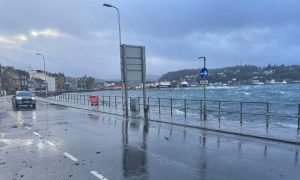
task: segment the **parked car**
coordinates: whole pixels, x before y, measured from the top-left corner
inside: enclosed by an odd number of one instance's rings
[[[36,99],[35,97],[31,92],[27,91],[18,91],[17,90],[16,95],[13,96],[12,101],[13,107],[17,109],[21,106],[33,107],[31,108],[35,109],[36,107]]]

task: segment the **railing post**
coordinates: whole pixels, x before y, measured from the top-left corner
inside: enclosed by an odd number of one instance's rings
[[[173,111],[172,113],[173,109],[172,105],[173,103],[173,99],[171,97],[170,102],[170,106],[171,112],[171,116],[173,115]]]
[[[139,109],[140,111],[140,97],[138,97],[138,101]]]
[[[99,96],[97,94],[97,98],[98,102],[97,101],[99,107]]]
[[[78,98],[79,100],[78,95],[76,95],[77,97],[77,105],[79,101],[78,102]]]
[[[102,104],[104,108],[104,104],[105,100],[104,102],[104,96],[102,96]]]
[[[90,105],[89,96],[90,95],[87,95],[87,99],[88,105]]]
[[[298,104],[298,130],[300,130],[300,104]]]
[[[116,101],[117,97],[115,95],[115,106],[117,109],[117,102]]]
[[[218,119],[220,123],[221,115],[221,101],[219,101],[218,107],[219,111],[218,109],[219,115],[219,116]]]
[[[186,110],[187,112],[186,103],[186,99],[184,99],[184,115],[186,118]]]
[[[146,106],[148,107],[147,114],[148,112],[147,117],[148,118],[149,118],[150,110],[150,97],[148,97],[147,100],[147,105]]]
[[[266,127],[270,126],[269,125],[269,103],[265,104],[267,105],[266,109],[267,107],[266,112]]]
[[[122,92],[122,98],[121,96],[122,102],[122,106],[123,114],[124,116],[125,109],[124,104],[124,100],[123,89]],[[103,104],[103,106],[104,106],[104,105]]]
[[[240,102],[240,124],[244,123],[243,122],[243,102]]]
[[[109,109],[111,105],[111,96],[109,96]]]
[[[160,98],[158,98],[159,110],[159,115],[161,113],[160,100]]]
[[[200,117],[201,121],[202,119],[203,109],[202,111],[203,107],[202,100],[200,100]]]

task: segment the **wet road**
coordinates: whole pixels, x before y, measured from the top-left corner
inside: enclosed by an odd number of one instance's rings
[[[36,110],[24,109],[12,110],[9,98],[1,97],[0,102],[0,180],[21,179],[96,179],[181,179],[239,179],[295,179],[299,180],[300,175],[299,146],[213,132],[160,123],[150,122],[148,128],[144,128],[142,119],[124,119],[123,117],[38,102]]]

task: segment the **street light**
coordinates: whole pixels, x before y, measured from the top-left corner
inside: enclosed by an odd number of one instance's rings
[[[120,47],[122,43],[121,42],[121,30],[120,17],[120,13],[118,8],[110,4],[104,3],[103,6],[108,7],[110,7],[116,9],[118,13],[118,19],[119,33],[119,41]]]
[[[207,120],[206,104],[206,81],[204,81],[203,86],[203,95],[204,103],[204,107],[203,110],[204,108],[203,116],[204,120]],[[206,57],[204,56],[199,57],[197,58],[201,60],[202,58],[204,62],[204,68],[206,68]]]
[[[120,61],[122,68],[121,66],[121,71],[123,79],[123,86],[125,90],[125,93],[124,93],[122,89],[122,101],[123,99],[123,94],[125,94],[125,112],[125,116],[128,117],[128,93],[127,80],[125,70],[125,62],[122,62],[122,56],[121,52],[122,48],[121,31],[120,14],[120,12],[118,8],[117,7],[110,4],[104,3],[103,6],[106,7],[113,8],[117,10],[118,14],[118,19],[119,33],[119,37],[120,53]],[[123,105],[123,111],[124,109],[124,103]]]
[[[43,62],[44,74],[44,78],[46,84],[47,80],[46,82],[46,76],[45,63],[45,59],[44,54],[40,53],[36,53],[36,55],[44,57],[43,58]],[[48,89],[48,86],[46,86],[46,97],[47,95],[48,91],[47,93]]]

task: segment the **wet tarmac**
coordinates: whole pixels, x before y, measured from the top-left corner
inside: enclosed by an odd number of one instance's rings
[[[0,97],[0,180],[23,179],[81,179],[156,179],[223,179],[236,179],[240,180],[249,179],[293,179],[298,180],[300,176],[299,152],[300,146],[296,145],[227,134],[161,123],[150,122],[148,127],[144,126],[142,119],[136,119],[132,118],[126,119],[120,116],[111,115],[38,102],[36,110],[23,108],[17,111],[12,109],[9,98]]]

